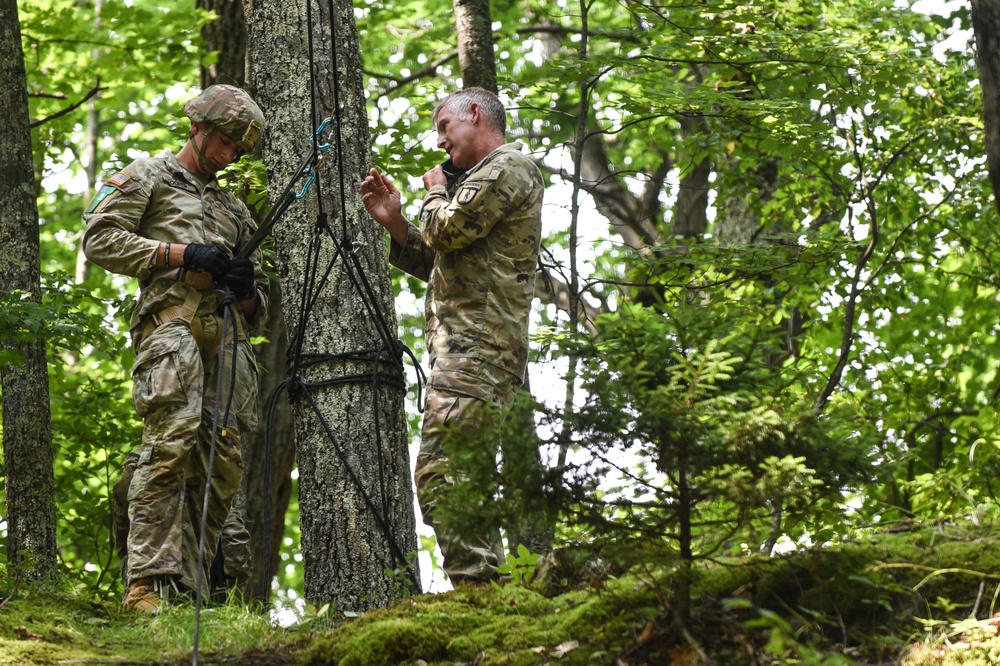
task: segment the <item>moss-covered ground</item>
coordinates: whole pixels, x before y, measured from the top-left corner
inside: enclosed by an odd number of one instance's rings
[[[343,666],[490,664],[499,665],[574,664],[899,664],[903,666],[963,666],[1000,664],[1000,638],[994,616],[1000,595],[1000,540],[987,529],[939,524],[778,558],[753,558],[707,563],[696,569],[691,613],[685,619],[677,615],[673,574],[655,566],[637,567],[619,576],[545,587],[518,585],[472,587],[405,599],[391,607],[348,619],[331,612],[290,627],[272,627],[266,617],[234,603],[203,609],[199,623],[198,664],[339,665]],[[194,610],[177,604],[151,620],[122,612],[117,599],[96,600],[53,589],[11,585],[0,594],[0,666],[66,664],[192,664]]]

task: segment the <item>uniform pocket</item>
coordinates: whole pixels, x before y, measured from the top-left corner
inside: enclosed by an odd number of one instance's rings
[[[427,385],[429,389],[433,389],[455,395],[475,399],[485,403],[491,401],[493,394],[493,387],[490,381],[483,375],[483,362],[473,357],[437,357],[429,377]]]
[[[492,387],[484,383],[481,378],[471,375],[447,375],[443,374],[432,374],[427,383],[428,389],[432,389],[449,394],[473,399],[488,403],[492,398]]]
[[[234,390],[233,406],[237,420],[238,429],[240,433],[245,433],[253,429],[256,425],[258,420],[257,416],[258,374],[255,355],[248,341],[241,339],[237,345],[239,356],[236,366],[237,375]]]
[[[181,373],[179,353],[181,338],[177,336],[157,336],[154,332],[145,342],[137,357],[132,370],[133,387],[132,392],[134,405],[138,416],[142,418],[162,408],[187,404],[188,400]]]

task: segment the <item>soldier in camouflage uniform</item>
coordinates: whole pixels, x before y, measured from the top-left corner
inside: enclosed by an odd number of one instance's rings
[[[85,211],[84,251],[90,260],[114,273],[132,276],[140,280],[140,293],[129,324],[136,358],[132,371],[134,407],[144,422],[142,444],[128,459],[115,491],[118,546],[127,590],[125,607],[149,614],[156,613],[166,589],[195,588],[206,479],[214,418],[219,418],[208,513],[202,580],[206,582],[221,534],[228,574],[247,576],[249,535],[230,509],[242,475],[241,434],[252,428],[256,422],[257,368],[248,335],[266,315],[267,283],[258,250],[248,259],[232,259],[256,228],[245,205],[219,184],[215,174],[258,144],[265,123],[259,107],[242,89],[219,84],[208,88],[184,105],[192,123],[188,141],[176,155],[168,151],[156,157],[139,159],[109,178]],[[226,298],[231,302],[224,323],[222,305]],[[223,393],[216,396],[220,373]]]
[[[434,109],[433,120],[439,135],[438,147],[446,151],[455,167],[467,170],[452,182],[439,165],[422,176],[427,192],[419,214],[420,228],[408,223],[402,213],[400,193],[388,178],[373,169],[362,185],[362,201],[373,218],[388,230],[392,240],[389,260],[393,265],[427,282],[425,336],[430,368],[415,477],[418,499],[426,522],[434,528],[444,558],[443,567],[453,584],[494,579],[498,565],[506,561],[499,532],[493,527],[472,535],[450,523],[448,517],[435,510],[444,487],[463,477],[463,470],[453,468],[441,447],[446,437],[482,457],[492,470],[498,449],[496,433],[507,414],[524,376],[528,353],[528,323],[540,241],[543,181],[536,165],[520,152],[520,143],[505,144],[506,119],[504,107],[495,95],[479,88],[469,88],[448,96]]]

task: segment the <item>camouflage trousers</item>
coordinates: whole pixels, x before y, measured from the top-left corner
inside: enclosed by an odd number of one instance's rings
[[[452,510],[444,510],[446,494],[458,484],[472,481],[475,487],[470,500],[473,510],[496,496],[495,481],[472,469],[495,471],[499,444],[499,429],[513,403],[521,378],[482,361],[469,358],[437,358],[434,363],[427,384],[421,434],[421,442],[414,473],[418,501],[425,522],[434,529],[443,557],[443,569],[453,584],[466,580],[479,582],[489,579],[506,560],[499,529],[487,520],[479,522],[477,528],[470,528],[476,517],[459,521]]]
[[[250,543],[251,537],[235,507],[231,507],[221,531],[215,562],[221,559],[224,580],[216,582],[213,577],[213,587],[224,584],[228,589],[248,584],[252,577],[252,555]],[[128,537],[130,526],[128,514],[128,492],[139,457],[139,452],[137,448],[128,454],[119,477],[113,488],[112,501],[113,535],[116,552],[119,559],[121,579],[127,585],[129,580],[128,563]],[[192,553],[191,558],[196,561],[197,553]]]
[[[231,343],[226,346],[221,369],[217,335],[221,318],[211,315],[202,317],[205,339],[200,341],[203,353],[185,321],[175,319],[158,327],[147,336],[136,340],[138,352],[133,369],[133,402],[138,415],[144,420],[143,436],[126,496],[128,521],[127,562],[122,568],[128,583],[150,576],[169,576],[190,589],[195,589],[198,573],[198,555],[214,417],[218,411],[219,422],[209,491],[202,579],[206,584],[219,540],[230,517],[230,509],[242,477],[241,435],[256,424],[257,368],[250,342],[240,339],[235,357],[236,378],[232,384],[233,356]],[[221,370],[222,395],[216,395]],[[249,538],[240,534],[236,540]]]

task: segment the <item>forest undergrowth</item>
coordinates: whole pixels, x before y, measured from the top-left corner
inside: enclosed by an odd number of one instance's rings
[[[775,557],[722,560],[698,567],[694,580],[696,591],[689,618],[679,617],[672,602],[672,572],[650,565],[636,566],[616,577],[575,576],[571,571],[550,570],[544,580],[527,583],[471,587],[404,599],[394,606],[357,616],[330,608],[308,608],[299,622],[289,627],[273,626],[266,613],[254,612],[236,601],[204,608],[200,614],[197,664],[378,666],[392,664],[436,665],[469,664],[747,665],[754,664],[964,666],[1000,664],[1000,540],[990,527],[948,523],[874,534],[862,540]],[[38,587],[5,578],[0,616],[0,666],[66,664],[192,664],[195,614],[191,604],[170,605],[159,617],[147,618],[123,612],[118,599],[104,599],[58,587]]]

